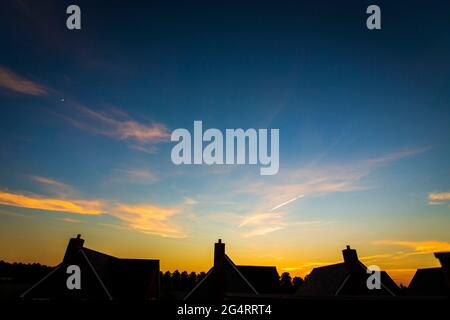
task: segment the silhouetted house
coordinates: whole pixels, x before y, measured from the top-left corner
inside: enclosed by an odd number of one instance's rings
[[[408,295],[421,296],[445,296],[447,288],[445,283],[444,274],[442,268],[438,267],[436,268],[432,268],[418,269],[414,275],[408,287]]]
[[[367,267],[359,261],[356,250],[352,249],[348,246],[342,251],[344,262],[327,266],[315,268],[312,271],[307,277],[304,283],[295,294],[298,296],[308,296],[312,297],[331,296],[394,296],[398,294],[399,288],[386,272],[380,271],[380,289],[369,289],[367,285],[367,280],[370,275],[367,271]]]
[[[156,299],[159,295],[159,260],[133,259],[121,259],[83,247],[84,241],[78,234],[77,238],[70,239],[62,262],[51,272],[21,295],[23,299],[50,300],[66,299],[73,300],[125,300],[129,299],[140,300]],[[76,273],[69,267],[74,265],[79,267],[81,289],[73,288],[69,289],[67,282],[72,282],[69,278]]]
[[[279,276],[276,267],[248,266],[237,266],[225,253],[225,244],[220,240],[215,244],[214,257],[214,264],[203,279],[185,296],[184,300],[221,300],[232,297],[245,296],[252,296],[264,293],[276,293],[278,289],[278,282]]]
[[[417,296],[444,296],[449,295],[450,289],[449,291],[450,286],[448,281],[449,279],[449,273],[450,252],[438,252],[440,253],[435,253],[435,257],[439,259],[442,267],[418,269],[412,279],[408,287],[408,295]]]

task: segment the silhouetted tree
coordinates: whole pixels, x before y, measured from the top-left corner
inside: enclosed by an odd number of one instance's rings
[[[179,290],[180,286],[180,282],[181,276],[180,272],[177,270],[175,270],[172,274],[171,280],[172,284],[172,289],[175,290]]]
[[[292,289],[292,279],[289,273],[290,272],[283,272],[280,278],[280,288],[281,292],[286,293],[291,293]]]
[[[206,275],[206,273],[204,272],[200,272],[197,276],[197,281],[201,281]]]
[[[189,282],[188,275],[187,271],[183,271],[180,275],[180,283],[179,290],[185,291],[188,290],[189,286]]]
[[[195,272],[191,272],[189,275],[188,279],[189,285],[189,290],[193,288],[195,285],[197,281],[197,274]]]
[[[297,276],[293,278],[292,282],[293,288],[293,292],[297,291],[298,288],[302,285],[303,285],[304,281],[301,277],[297,277]]]
[[[0,277],[7,281],[11,283],[35,283],[41,279],[54,269],[54,267],[45,266],[38,263],[27,264],[19,263],[8,263],[0,260]]]

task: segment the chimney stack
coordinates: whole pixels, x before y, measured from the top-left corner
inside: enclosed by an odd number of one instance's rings
[[[219,238],[217,243],[215,243],[214,258],[214,267],[217,268],[221,268],[223,265],[225,257],[225,244],[221,242],[223,241],[220,239]]]
[[[225,280],[225,245],[220,238],[216,244],[215,242],[214,253],[214,280],[215,284],[213,294],[215,300],[220,301],[224,300],[225,294],[225,285],[226,287]]]
[[[69,241],[64,257],[63,262],[66,262],[77,253],[79,249],[83,248],[84,243],[84,239],[82,239],[80,234],[78,234],[76,238],[71,238]]]
[[[347,244],[346,249],[342,250],[344,261],[345,264],[348,269],[353,269],[358,266],[359,262],[356,250],[355,249],[351,249],[349,245],[348,246]]]

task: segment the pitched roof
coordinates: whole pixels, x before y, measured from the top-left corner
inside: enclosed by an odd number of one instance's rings
[[[345,263],[341,263],[315,268],[312,271],[307,277],[306,281],[299,289],[296,294],[300,296],[336,296],[359,295],[386,295],[395,296],[399,288],[386,272],[382,271],[380,275],[381,279],[381,290],[368,290],[366,283],[368,276],[366,266],[360,262],[355,267],[351,269],[347,267]]]
[[[439,267],[435,268],[418,269],[412,279],[408,287],[408,295],[423,296],[445,296],[447,293],[447,288],[445,282],[445,277],[442,268]]]
[[[223,267],[225,279],[224,278],[225,289],[225,293],[236,293],[257,294],[258,292],[253,286],[245,277],[229,257],[226,254]],[[205,276],[184,298],[184,300],[209,300],[216,289],[215,277],[217,276],[215,268],[213,266]]]
[[[279,276],[276,267],[270,266],[237,266],[237,268],[241,273],[252,285],[256,289],[258,293],[275,293],[278,289],[278,284]]]
[[[157,297],[159,290],[159,260],[123,259],[118,258],[83,247],[76,250],[50,273],[22,294],[21,298],[40,299],[84,299],[93,300],[132,299],[148,299]],[[76,265],[80,267],[81,273],[81,290],[68,290],[66,286],[67,275],[66,270],[69,265]]]

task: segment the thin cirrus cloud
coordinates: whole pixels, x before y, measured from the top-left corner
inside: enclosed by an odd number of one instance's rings
[[[450,243],[447,241],[430,240],[428,241],[409,241],[387,240],[381,240],[372,242],[372,244],[377,245],[390,246],[388,247],[406,248],[410,250],[406,251],[400,251],[395,253],[396,258],[401,258],[409,256],[414,255],[428,254],[440,251],[446,251],[450,250]]]
[[[368,190],[374,187],[363,184],[362,180],[371,173],[374,168],[425,152],[430,147],[419,147],[406,149],[372,158],[359,160],[339,165],[318,166],[318,165],[296,169],[286,169],[269,182],[238,183],[246,187],[238,188],[238,193],[250,194],[257,197],[257,201],[265,205],[240,218],[239,228],[251,229],[244,236],[249,237],[265,235],[295,225],[314,225],[321,226],[325,224],[334,223],[334,221],[297,221],[290,219],[286,212],[278,212],[283,208],[301,198],[322,196],[334,193]]]
[[[111,138],[127,142],[130,148],[142,152],[152,153],[156,151],[156,144],[170,141],[170,133],[168,129],[164,124],[155,122],[143,123],[136,121],[123,111],[116,108],[102,111],[97,111],[75,102],[68,101],[65,103],[71,107],[72,114],[57,114],[61,117],[77,128],[84,130],[93,134],[102,135]]]
[[[433,205],[442,205],[449,204],[450,206],[450,192],[440,192],[438,193],[429,193],[428,196],[428,204]]]
[[[35,181],[42,185],[46,186],[48,189],[56,194],[68,195],[69,194],[76,194],[76,193],[72,187],[66,184],[47,177],[37,176],[32,175],[30,178]]]
[[[0,193],[0,205],[42,210],[87,215],[101,215],[105,214],[110,215],[118,219],[122,222],[129,228],[145,233],[157,235],[164,237],[180,238],[185,236],[183,230],[170,219],[175,215],[179,213],[182,209],[176,207],[166,208],[147,203],[141,204],[135,204],[115,203],[108,201],[96,199],[71,199],[67,197],[62,198],[48,197],[32,194],[25,194],[2,191]]]
[[[4,67],[0,66],[0,87],[13,92],[30,95],[37,96],[42,96],[47,95],[48,89],[44,86],[31,80],[27,79]]]
[[[167,142],[170,140],[170,133],[168,129],[164,124],[155,122],[143,123],[137,121],[133,119],[126,113],[118,109],[99,112],[78,103],[69,99],[63,99],[66,106],[70,107],[71,111],[76,111],[73,115],[63,114],[57,114],[76,127],[87,130],[89,132],[106,136],[120,140],[127,141],[131,149],[144,152],[151,153],[156,152],[156,143]],[[28,79],[3,66],[0,66],[0,87],[9,91],[24,94],[36,96],[44,96],[63,95],[56,90],[51,89],[43,85]]]
[[[243,233],[243,237],[250,237],[261,236],[290,227],[297,226],[322,226],[333,222],[332,221],[312,220],[301,220],[293,221],[289,220],[286,213],[275,212],[269,212],[267,213],[255,213],[241,217],[241,221],[239,224],[239,228],[245,228],[247,231]]]
[[[148,169],[142,168],[129,168],[127,169],[114,169],[111,177],[108,181],[112,180],[123,183],[140,184],[149,184],[158,181],[157,175],[152,171]]]
[[[296,169],[287,169],[280,173],[275,177],[275,181],[268,183],[259,182],[247,184],[240,184],[246,186],[238,191],[244,193],[249,193],[261,197],[261,202],[267,203],[274,211],[280,207],[288,204],[302,197],[320,196],[332,193],[367,190],[374,187],[362,184],[362,179],[366,177],[377,167],[383,165],[422,153],[429,149],[429,147],[419,147],[407,149],[373,158],[365,159],[349,163],[323,166],[318,165]]]
[[[71,200],[40,196],[36,195],[29,195],[0,191],[0,204],[10,206],[19,207],[49,211],[60,211],[72,213],[94,215],[103,214],[104,202],[99,200],[93,200],[73,199]]]

